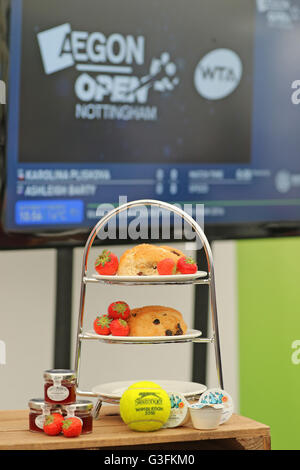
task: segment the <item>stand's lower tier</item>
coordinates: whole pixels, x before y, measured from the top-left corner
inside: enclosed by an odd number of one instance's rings
[[[197,330],[188,330],[188,333],[184,335],[172,336],[148,337],[134,337],[126,336],[120,337],[108,335],[109,336],[103,336],[95,334],[89,332],[80,334],[79,337],[80,340],[97,340],[103,343],[112,344],[131,344],[129,345],[138,344],[159,344],[182,343],[186,343],[190,342],[197,343],[214,343],[214,338],[201,338],[201,332]]]
[[[77,389],[77,395],[89,397],[94,397],[101,401],[114,404],[118,404],[124,391],[133,384],[137,382],[146,381],[154,382],[159,385],[165,390],[170,393],[178,393],[184,396],[189,401],[199,398],[201,394],[205,392],[207,388],[205,385],[194,382],[179,380],[172,380],[142,377],[138,379],[107,383],[94,386],[91,391],[84,391]]]

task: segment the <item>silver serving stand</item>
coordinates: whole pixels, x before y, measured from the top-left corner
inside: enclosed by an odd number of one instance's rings
[[[114,404],[118,404],[120,400],[100,395],[92,391],[81,390],[79,386],[80,370],[81,349],[83,341],[97,340],[101,342],[101,336],[88,334],[83,331],[84,310],[87,284],[125,285],[129,286],[140,285],[175,285],[201,284],[209,286],[209,295],[210,311],[212,323],[212,337],[208,338],[197,337],[193,338],[181,338],[178,336],[173,336],[171,341],[169,336],[165,343],[178,343],[188,342],[199,343],[209,343],[214,345],[217,374],[220,388],[224,390],[221,359],[216,297],[215,281],[213,259],[211,248],[205,235],[198,223],[187,213],[178,207],[162,201],[146,199],[128,202],[114,209],[101,218],[91,231],[85,246],[83,256],[81,282],[80,305],[78,319],[77,337],[75,355],[75,369],[77,380],[77,396],[94,397],[98,399],[94,409],[94,417],[97,417],[103,402]],[[176,280],[176,276],[174,276],[174,281],[163,282],[150,282],[146,281],[132,282],[116,280],[112,275],[111,280],[100,280],[93,277],[88,277],[87,270],[87,264],[90,251],[96,236],[109,220],[124,211],[137,206],[155,206],[159,208],[168,210],[180,216],[191,226],[200,240],[203,246],[206,258],[208,271],[205,277],[191,280]],[[122,341],[114,340],[109,342],[120,344],[127,344],[126,340],[122,339]],[[140,340],[134,344],[149,344],[149,341]],[[150,344],[156,344],[158,341],[153,340]],[[158,344],[164,343],[163,338]]]

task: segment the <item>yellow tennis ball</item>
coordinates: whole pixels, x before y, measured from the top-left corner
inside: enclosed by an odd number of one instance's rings
[[[158,384],[154,382],[150,381],[138,381],[140,382],[133,383],[133,384],[129,386],[127,390],[129,389],[133,389],[148,388],[162,389],[162,387]]]
[[[154,431],[160,429],[167,421],[169,417],[171,409],[171,404],[169,396],[160,386],[153,382],[143,381],[131,385],[122,395],[120,402],[120,414],[123,421],[128,425],[130,429],[137,431]]]

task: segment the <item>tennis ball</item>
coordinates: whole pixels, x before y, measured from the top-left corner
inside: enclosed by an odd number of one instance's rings
[[[160,429],[167,421],[169,417],[171,409],[171,404],[169,394],[154,382],[144,381],[142,382],[137,382],[126,389],[120,400],[120,414],[123,421],[128,425],[130,429],[137,431],[154,431]]]
[[[129,386],[127,390],[129,389],[133,389],[148,388],[162,389],[162,387],[156,383],[151,381],[142,381],[134,383],[133,384]]]

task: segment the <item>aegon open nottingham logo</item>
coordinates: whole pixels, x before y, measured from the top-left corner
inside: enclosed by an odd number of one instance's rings
[[[45,73],[49,75],[63,70],[70,67],[75,67],[79,74],[74,83],[74,92],[78,100],[75,109],[75,118],[80,119],[93,119],[156,120],[158,116],[158,108],[148,104],[150,93],[172,92],[179,83],[176,65],[167,51],[162,50],[159,57],[151,57],[148,73],[140,75],[139,68],[145,64],[146,38],[142,35],[137,35],[114,33],[106,36],[101,32],[73,31],[69,22],[36,34],[40,50]]]
[[[194,84],[197,91],[204,98],[211,100],[216,100],[224,98],[231,94],[239,85],[242,75],[243,68],[241,60],[237,53],[229,49],[221,48],[209,52],[202,58],[196,67],[194,74]]]

